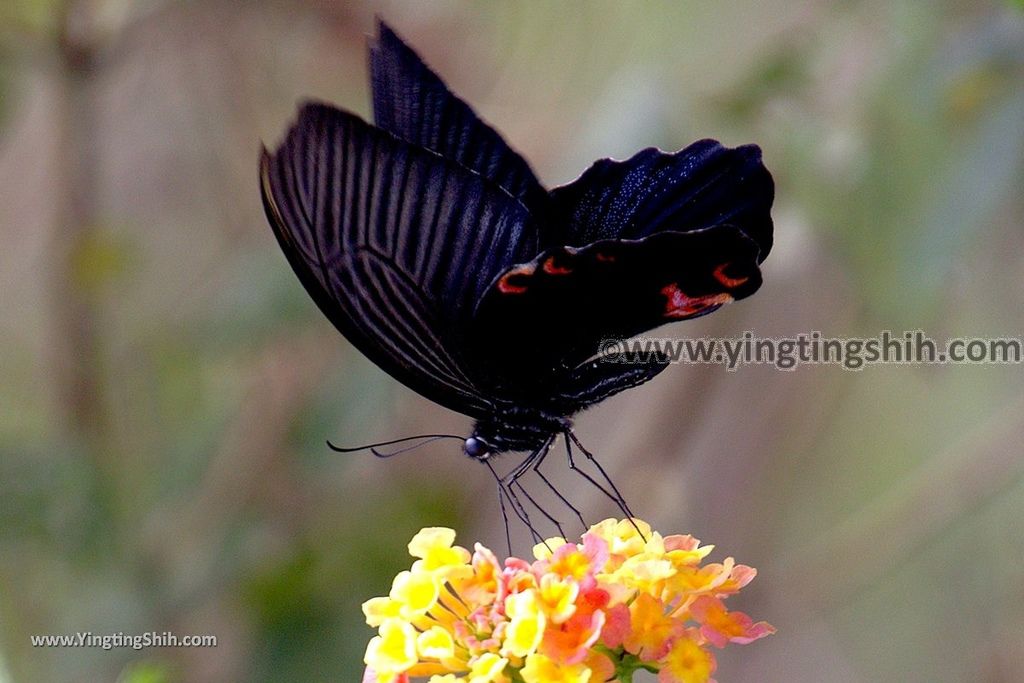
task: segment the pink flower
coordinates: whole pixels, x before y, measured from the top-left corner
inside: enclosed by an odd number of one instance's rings
[[[409,683],[409,676],[404,673],[400,674],[386,675],[379,677],[377,673],[371,668],[367,666],[362,679],[362,683]]]
[[[747,644],[775,632],[775,628],[765,622],[754,623],[751,617],[742,612],[729,612],[720,599],[706,596],[696,599],[690,607],[691,616],[701,624],[700,634],[716,647],[723,648],[730,642],[741,644]]]

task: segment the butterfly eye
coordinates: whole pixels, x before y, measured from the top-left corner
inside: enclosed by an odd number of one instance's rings
[[[490,452],[491,448],[485,441],[477,437],[471,437],[465,440],[464,447],[464,452],[470,457],[477,459],[484,459]]]

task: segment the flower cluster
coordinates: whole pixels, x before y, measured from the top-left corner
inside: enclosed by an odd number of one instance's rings
[[[389,596],[373,598],[362,605],[368,624],[380,631],[367,646],[365,683],[407,683],[412,677],[429,679],[429,683],[597,683],[614,680],[629,681],[638,668],[659,673],[659,683],[710,683],[717,664],[712,650],[733,643],[747,644],[775,631],[767,622],[754,622],[745,613],[727,610],[723,601],[753,580],[756,570],[727,559],[721,563],[701,564],[712,549],[690,536],[661,536],[641,520],[606,520],[590,528],[576,544],[556,537],[534,547],[534,562],[509,557],[502,565],[491,551],[477,543],[474,554],[454,544],[456,532],[446,528],[425,528],[408,544],[415,561],[410,569],[395,576]]]

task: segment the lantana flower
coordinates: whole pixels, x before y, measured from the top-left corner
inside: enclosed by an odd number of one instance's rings
[[[490,550],[477,543],[473,553],[455,544],[455,531],[437,527],[422,529],[408,544],[413,566],[395,576],[388,596],[373,598],[362,605],[367,623],[379,631],[366,648],[364,683],[408,683],[415,679],[435,683],[601,683],[605,681],[630,681],[635,670],[657,671],[659,683],[714,683],[715,649],[750,643],[776,631],[772,626],[726,607],[725,601],[749,583],[757,571],[728,558],[720,563],[703,563],[712,549],[690,536],[663,536],[640,519],[609,519],[592,526],[577,543],[561,538],[551,538],[535,547],[533,561],[512,557],[501,564]]]

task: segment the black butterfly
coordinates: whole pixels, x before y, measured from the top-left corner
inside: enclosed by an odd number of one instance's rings
[[[728,148],[706,139],[671,154],[649,147],[625,161],[599,160],[573,183],[546,191],[525,160],[453,93],[391,29],[382,23],[370,49],[375,126],[327,104],[306,103],[278,151],[261,158],[261,189],[267,217],[293,269],[319,307],[350,342],[392,376],[429,399],[477,420],[464,452],[480,462],[506,450],[531,453],[503,483],[513,482],[531,466],[535,470],[558,435],[584,450],[570,429],[572,415],[618,392],[650,380],[669,365],[665,356],[653,355],[622,364],[599,358],[602,340],[628,338],[665,323],[699,316],[754,293],[762,283],[759,265],[771,248],[773,184],[756,145]]]

